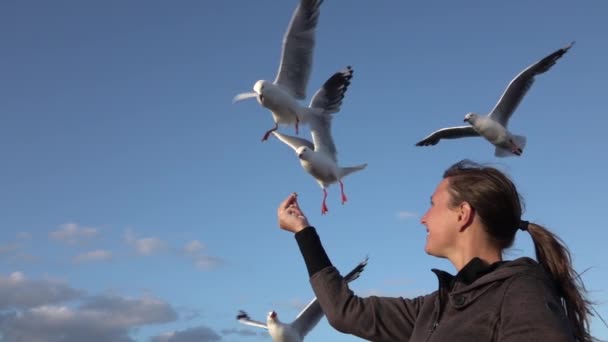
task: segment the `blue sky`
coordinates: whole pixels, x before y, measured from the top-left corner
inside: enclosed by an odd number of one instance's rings
[[[576,268],[581,271],[597,310],[608,319],[605,211],[608,183],[605,175],[608,159],[605,149],[607,55],[608,1],[523,2],[443,1],[419,3],[386,1],[376,2],[327,0],[322,5],[307,100],[332,73],[351,64],[355,74],[340,112],[335,115],[332,129],[342,165],[368,164],[367,169],[344,179],[348,203],[340,205],[338,186],[329,188],[328,215],[320,215],[322,190],[301,168],[292,150],[274,138],[261,144],[261,135],[273,125],[270,113],[252,100],[232,105],[233,95],[250,90],[257,79],[273,80],[278,67],[281,39],[297,1],[102,1],[4,1],[0,2],[0,209],[0,330],[6,342],[68,332],[73,340],[102,341],[270,341],[268,334],[239,324],[234,317],[240,308],[261,321],[274,308],[282,320],[290,321],[313,296],[304,264],[293,236],[277,228],[276,207],[290,192],[298,192],[302,207],[315,225],[334,264],[345,272],[369,254],[368,268],[351,287],[360,295],[414,296],[436,290],[437,281],[430,268],[454,271],[450,263],[424,254],[425,231],[419,220],[444,169],[464,157],[497,165],[512,176],[526,201],[525,219],[546,225],[569,244]],[[497,159],[492,146],[481,138],[444,141],[432,147],[414,147],[415,143],[437,128],[461,124],[466,112],[488,113],[510,80],[527,66],[572,41],[577,43],[549,72],[540,76],[508,124],[511,131],[529,138],[522,157]],[[353,341],[357,338],[334,331],[324,318],[307,339],[311,341]],[[533,254],[529,235],[518,232],[516,244],[505,256],[509,259]],[[608,340],[608,329],[594,318],[592,333]],[[293,127],[281,127],[281,132],[293,134]],[[299,134],[308,137],[307,126]]]

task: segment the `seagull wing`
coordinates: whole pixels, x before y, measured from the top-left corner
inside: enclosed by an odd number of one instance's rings
[[[324,315],[324,313],[316,297],[298,314],[298,315],[294,321],[291,324],[292,327],[299,332],[302,337],[306,335],[314,328]]]
[[[348,282],[350,282],[357,279],[363,271],[368,262],[369,257],[367,257],[362,261],[353,269],[347,274],[344,276],[344,280]]]
[[[259,321],[253,320],[252,320],[246,312],[242,310],[240,310],[238,316],[237,314],[237,319],[240,323],[261,328],[268,329],[267,325],[266,324]]]
[[[277,76],[274,82],[283,87],[297,99],[304,99],[306,96],[306,89],[310,76],[312,65],[313,55],[313,51],[315,43],[315,33],[320,12],[320,6],[323,0],[300,0],[300,3],[293,13],[291,21],[285,34],[283,40],[281,59],[280,65]]]
[[[334,113],[339,112],[344,97],[353,75],[353,70],[351,66],[347,66],[346,68],[337,72],[332,75],[314,95],[311,100],[309,107],[314,108],[322,108],[325,112]]]
[[[301,146],[307,146],[309,149],[314,150],[314,146],[313,143],[305,139],[293,136],[282,134],[278,132],[274,131],[272,133],[280,140],[284,143],[291,147],[292,149],[296,150]]]
[[[332,114],[327,112],[323,112],[321,113],[311,113],[307,118],[310,126],[310,130],[314,146],[316,151],[321,151],[327,155],[337,163],[337,150],[331,134],[331,126]]]
[[[509,84],[499,100],[488,116],[507,128],[508,121],[535,81],[535,76],[547,72],[572,46],[574,42],[569,45],[554,52],[528,67],[515,77]]]
[[[479,136],[479,133],[475,131],[472,126],[460,126],[456,127],[452,127],[440,129],[432,133],[416,144],[416,146],[422,146],[435,145],[442,139],[454,139],[466,137],[472,137]]]

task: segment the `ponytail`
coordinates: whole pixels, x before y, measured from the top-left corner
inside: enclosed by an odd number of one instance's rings
[[[586,290],[582,281],[574,269],[572,263],[570,253],[564,242],[559,237],[540,225],[533,223],[528,223],[527,230],[531,236],[534,244],[536,259],[544,268],[552,278],[562,301],[563,308],[573,329],[577,341],[583,342],[594,341],[589,332],[589,318],[592,303],[586,297]]]

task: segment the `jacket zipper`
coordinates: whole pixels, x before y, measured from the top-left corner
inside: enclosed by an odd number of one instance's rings
[[[437,308],[433,314],[433,320],[428,333],[427,337],[425,341],[428,342],[430,339],[433,333],[437,328],[441,319],[444,308],[448,301],[448,291],[452,290],[451,282],[453,281],[453,277],[446,277],[444,273],[439,272],[435,272],[438,277],[439,283],[438,293],[437,300]]]
[[[438,313],[437,313],[433,316],[435,316],[434,319],[433,323],[430,329],[431,334],[433,332],[434,332],[438,325],[439,321],[438,317],[439,317]]]
[[[426,341],[429,341],[434,331],[435,331],[439,324],[442,314],[447,297],[447,295],[445,287],[440,285],[439,292],[437,300],[438,302],[438,306],[437,310],[434,311],[433,318],[433,323],[432,323],[427,336]]]
[[[438,301],[439,302],[438,309],[434,312],[433,316],[433,324],[432,322],[430,329],[429,327],[429,332],[427,336],[426,341],[429,341],[433,333],[436,329],[438,325],[440,320],[443,307],[442,302],[441,296],[439,296]]]

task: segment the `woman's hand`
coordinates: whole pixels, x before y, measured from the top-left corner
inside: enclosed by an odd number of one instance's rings
[[[278,222],[281,229],[295,233],[296,233],[309,226],[309,223],[305,216],[299,207],[297,200],[297,194],[292,192],[279,206],[277,212],[278,218]]]

